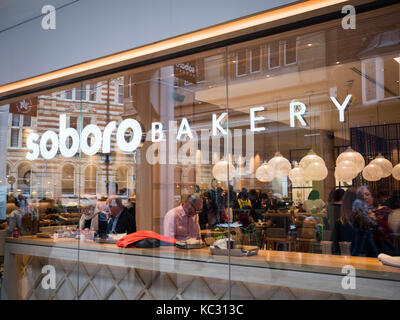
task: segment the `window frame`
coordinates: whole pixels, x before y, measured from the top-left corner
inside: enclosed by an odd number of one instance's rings
[[[272,70],[277,69],[281,67],[281,44],[280,40],[276,40],[274,41],[278,43],[278,61],[279,61],[277,66],[271,67],[271,43],[274,43],[272,42],[268,43],[267,46],[267,51],[268,55],[267,60],[267,66],[268,70]]]
[[[76,171],[75,166],[69,163],[62,165],[61,174],[61,195],[67,197],[75,196],[76,194],[76,179],[75,174],[76,176]],[[73,186],[73,190],[72,194],[63,192],[64,191],[63,187],[63,183],[65,180],[70,181],[72,180]],[[67,167],[71,167],[73,168],[72,179],[65,179],[64,176],[64,168]]]
[[[295,54],[296,58],[294,62],[290,63],[286,63],[286,59],[287,43],[288,39],[286,39],[281,42],[283,42],[284,54],[284,66],[286,66],[297,65],[298,59],[298,53],[297,46],[298,41],[299,40],[295,39]]]

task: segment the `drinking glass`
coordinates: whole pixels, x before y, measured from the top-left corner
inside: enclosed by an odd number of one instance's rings
[[[342,256],[350,256],[351,254],[351,242],[339,242],[340,250]]]

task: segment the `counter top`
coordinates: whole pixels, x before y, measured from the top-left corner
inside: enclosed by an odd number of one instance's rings
[[[380,279],[395,281],[400,281],[400,268],[391,267],[383,265],[377,258],[357,257],[350,257],[297,252],[292,252],[265,250],[260,250],[257,256],[243,257],[231,257],[211,255],[208,247],[200,249],[180,249],[174,246],[165,246],[157,248],[144,249],[142,248],[122,248],[118,247],[114,244],[104,244],[88,242],[78,242],[77,240],[67,241],[53,241],[53,239],[41,238],[34,236],[23,236],[18,238],[6,238],[6,242],[12,244],[18,244],[28,246],[38,246],[54,248],[61,248],[84,251],[97,252],[124,255],[149,257],[202,262],[218,264],[227,264],[230,259],[231,265],[239,266],[308,272],[322,274],[330,274],[343,276],[342,269],[344,265],[351,265],[356,269],[357,277]]]

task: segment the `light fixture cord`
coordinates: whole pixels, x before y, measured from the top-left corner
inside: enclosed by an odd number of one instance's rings
[[[276,118],[277,126],[277,146],[276,148],[278,153],[279,149],[279,128],[278,113],[278,100],[276,100],[276,104],[277,120]]]

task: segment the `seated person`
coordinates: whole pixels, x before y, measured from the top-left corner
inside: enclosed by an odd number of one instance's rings
[[[271,189],[267,191],[267,197],[264,203],[265,203],[265,208],[268,210],[276,210],[278,209],[278,205],[279,201],[273,193],[273,192]]]
[[[242,224],[242,228],[247,228],[250,224],[254,222],[254,219],[251,214],[251,207],[247,206],[245,206],[240,210],[238,218],[241,224]]]
[[[106,226],[107,222],[110,217],[110,213],[107,211],[108,209],[107,205],[98,201],[95,207],[93,206],[82,207],[82,214],[79,223],[79,229],[83,230],[86,229],[95,230],[98,234],[99,229],[106,230]]]
[[[167,212],[164,218],[163,228],[164,230],[164,235],[169,237],[174,238],[179,241],[182,240],[187,240],[191,238],[200,240],[201,238],[200,228],[199,221],[199,217],[198,213],[201,211],[203,203],[201,199],[197,196],[193,195],[189,195],[185,200],[185,202],[177,207],[174,208]]]
[[[112,233],[125,233],[129,234],[137,231],[136,230],[135,207],[128,208],[123,206],[121,198],[115,195],[113,195],[107,199],[106,203],[110,216],[107,222],[105,231],[107,234]],[[99,234],[104,234],[104,230],[99,230]]]

